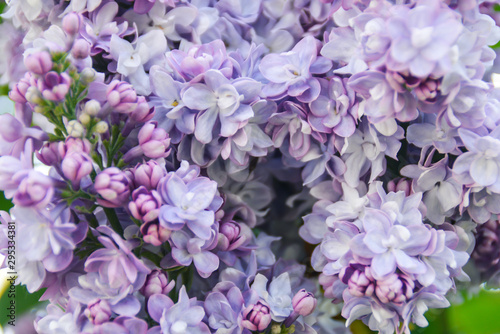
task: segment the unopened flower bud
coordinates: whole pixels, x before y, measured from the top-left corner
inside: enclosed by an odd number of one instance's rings
[[[130,114],[130,118],[134,121],[139,123],[143,123],[148,121],[151,120],[154,115],[155,111],[154,107],[150,108],[144,96],[139,96],[137,99],[137,106]]]
[[[14,174],[14,181],[19,183],[18,188],[13,198],[13,203],[20,206],[31,206],[42,209],[46,207],[52,200],[54,193],[54,186],[51,178],[34,170],[27,170],[25,174],[24,172]]]
[[[44,164],[48,166],[54,166],[58,164],[62,161],[62,158],[59,153],[58,146],[59,146],[59,142],[49,142],[44,144],[40,150],[36,152],[36,155],[39,160]]]
[[[317,304],[317,301],[313,294],[309,292],[304,289],[302,289],[293,297],[292,302],[293,310],[300,315],[307,316],[311,314],[314,310]]]
[[[154,294],[161,294],[166,295],[172,290],[175,285],[175,281],[169,281],[167,273],[159,270],[155,269],[147,276],[146,281],[140,291],[147,299]]]
[[[94,80],[96,76],[96,72],[94,69],[90,68],[84,68],[80,73],[80,77],[82,81],[82,82],[87,84],[93,81],[95,81]]]
[[[95,126],[95,132],[102,134],[107,132],[109,127],[107,123],[103,121],[99,121]]]
[[[25,76],[17,83],[9,93],[9,96],[12,101],[22,103],[26,103],[27,101],[26,97],[25,96],[27,92],[28,89],[33,86],[36,86],[36,80],[33,76],[31,72],[26,72]]]
[[[154,160],[150,160],[146,163],[136,165],[132,172],[134,181],[134,185],[138,188],[138,187],[143,186],[149,190],[156,189],[159,182],[162,177],[166,174],[166,170],[162,167]]]
[[[90,53],[90,45],[86,40],[82,39],[77,39],[79,40],[76,40],[71,51],[72,56],[76,59],[84,59],[88,57]]]
[[[76,120],[72,120],[70,121],[69,121],[67,126],[66,127],[68,135],[68,136],[72,137],[79,138],[83,137],[85,130],[85,129],[81,123]]]
[[[259,301],[255,304],[250,304],[243,312],[243,317],[242,326],[252,331],[257,331],[262,332],[268,327],[271,322],[271,318],[270,309],[268,305],[263,301]]]
[[[74,189],[79,189],[80,184],[81,180],[92,172],[93,168],[92,160],[90,156],[86,153],[80,152],[72,152],[64,157],[61,167],[64,175],[72,184]]]
[[[37,81],[38,88],[44,98],[51,101],[62,101],[66,96],[69,90],[71,82],[71,79],[67,73],[58,73],[54,71],[50,71]]]
[[[231,251],[236,249],[252,238],[251,231],[246,225],[237,223],[237,222],[230,221],[230,222],[222,222],[219,228],[218,241],[218,248],[222,251]]]
[[[25,97],[27,101],[33,104],[39,104],[43,102],[43,100],[40,92],[36,87],[32,86],[28,88],[25,94]]]
[[[114,110],[118,112],[127,114],[131,112],[136,108],[138,99],[135,91],[129,83],[121,81],[115,80],[109,84],[107,91],[107,100],[110,106],[114,108]]]
[[[81,23],[81,16],[75,12],[71,12],[64,16],[64,17],[62,21],[62,27],[65,32],[70,35],[74,35],[78,33],[80,29]]]
[[[402,305],[409,299],[413,296],[413,290],[415,286],[414,281],[409,277],[407,275],[394,273],[390,275],[382,280],[377,280],[375,291],[376,295],[382,303],[389,303],[391,302],[397,305]]]
[[[86,102],[83,108],[83,112],[93,117],[97,116],[98,114],[101,109],[101,105],[99,101],[93,99]]]
[[[102,197],[97,199],[98,203],[105,207],[114,208],[122,206],[128,202],[130,193],[130,181],[124,172],[115,167],[111,167],[104,170],[97,175],[94,185],[96,191]]]
[[[141,186],[133,191],[132,196],[132,200],[129,204],[129,208],[131,213],[134,218],[147,222],[153,220],[157,218],[159,213],[159,209],[162,204],[161,197],[157,191],[153,190],[150,191],[143,186]]]
[[[41,51],[27,56],[24,61],[26,68],[30,71],[34,73],[39,75],[43,75],[50,71],[51,71],[53,65],[51,56],[49,52],[45,51]]]
[[[93,325],[99,325],[109,321],[112,313],[109,303],[105,300],[98,299],[89,303],[87,308],[84,313],[88,318]]]
[[[82,113],[78,118],[79,122],[84,125],[85,125],[85,126],[89,124],[91,120],[91,118],[88,114]]]
[[[168,241],[173,231],[169,229],[162,226],[157,219],[152,221],[146,222],[141,226],[140,230],[143,236],[144,241],[151,244],[155,246],[159,246]]]

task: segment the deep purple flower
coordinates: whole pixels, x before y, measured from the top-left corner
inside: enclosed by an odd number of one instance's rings
[[[51,72],[46,73],[43,77],[38,80],[38,88],[44,98],[48,100],[58,102],[64,100],[69,90],[71,82],[71,79],[67,73],[62,73],[60,74],[54,71],[49,71]]]
[[[115,167],[111,167],[104,170],[97,175],[94,186],[96,191],[102,197],[97,199],[98,203],[106,207],[111,207],[111,208],[123,206],[128,202],[130,193],[130,181],[126,174],[117,168]]]
[[[157,218],[159,213],[159,209],[161,205],[161,198],[159,194],[154,190],[149,191],[143,185],[132,192],[132,200],[128,206],[131,213],[134,218],[147,222],[151,221]]]

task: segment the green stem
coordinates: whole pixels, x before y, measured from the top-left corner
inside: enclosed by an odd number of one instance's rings
[[[121,236],[123,236],[123,229],[121,225],[114,209],[108,208],[103,207],[103,209],[109,222],[110,222],[111,226],[115,232],[116,232]]]

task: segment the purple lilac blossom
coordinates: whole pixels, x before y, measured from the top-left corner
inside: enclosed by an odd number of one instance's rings
[[[317,56],[320,42],[312,37],[305,37],[290,51],[279,55],[275,54],[270,54],[263,58],[259,66],[261,73],[269,82],[264,88],[263,92],[266,96],[277,100],[287,95],[295,97],[300,101],[306,103],[311,102],[319,96],[321,88],[318,79],[312,75],[326,73],[332,66],[331,62],[326,58]]]

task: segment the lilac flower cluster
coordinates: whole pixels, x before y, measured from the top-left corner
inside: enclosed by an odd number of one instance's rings
[[[8,254],[8,222],[14,221],[19,234],[27,239],[17,248],[18,282],[33,292],[46,289],[41,299],[51,302],[34,323],[38,333],[216,333],[345,334],[357,318],[379,333],[410,333],[410,324],[426,327],[425,310],[450,306],[446,295],[472,278],[472,285],[500,286],[500,114],[499,91],[488,78],[499,69],[494,46],[500,39],[498,17],[489,1],[379,0],[334,1],[224,0],[29,1],[11,1],[2,16],[0,44],[7,50],[0,57],[0,84],[7,84],[13,112],[0,115],[0,189],[15,206],[8,212],[0,212],[0,254]],[[340,311],[346,322],[335,320]]]

